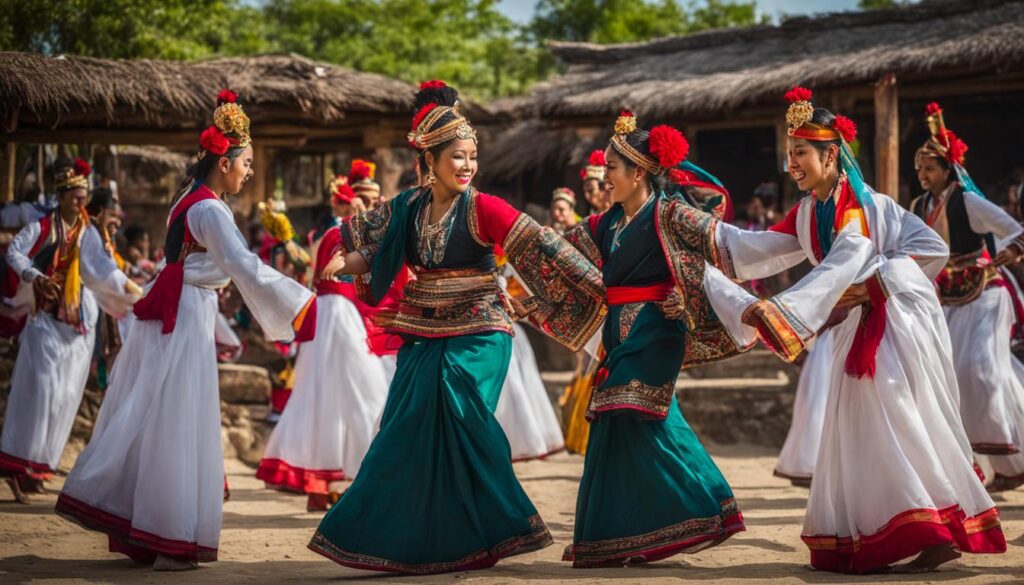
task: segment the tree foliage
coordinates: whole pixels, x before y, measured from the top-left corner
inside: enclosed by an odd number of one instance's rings
[[[115,58],[195,59],[219,55],[240,55],[273,52],[295,52],[312,58],[415,82],[430,78],[444,78],[478,99],[524,93],[532,83],[550,74],[555,64],[544,43],[549,39],[605,43],[630,42],[718,27],[749,25],[764,21],[757,17],[754,1],[692,0],[685,7],[676,0],[538,0],[536,16],[525,26],[518,25],[497,10],[497,0],[0,0],[0,49]]]

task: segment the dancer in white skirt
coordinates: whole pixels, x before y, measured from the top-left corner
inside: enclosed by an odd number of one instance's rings
[[[821,443],[802,534],[815,568],[838,572],[863,573],[887,569],[890,564],[921,553],[900,571],[927,571],[959,556],[959,552],[1004,553],[1006,546],[998,514],[973,467],[971,449],[959,417],[959,402],[948,331],[931,281],[947,260],[948,248],[937,234],[887,196],[874,193],[865,183],[848,144],[857,132],[851,120],[811,106],[809,89],[795,88],[788,93],[789,172],[801,189],[810,193],[768,232],[747,232],[719,223],[714,242],[706,243],[713,259],[728,275],[744,279],[765,277],[808,258],[816,267],[789,290],[764,301],[754,298],[714,269],[705,277],[708,297],[738,343],[748,345],[755,335],[780,355],[792,361],[836,309],[852,308],[847,318],[833,329],[833,363]]]
[[[513,348],[508,370],[494,415],[503,429],[510,444],[512,461],[520,461],[541,458],[564,449],[564,437],[552,404],[540,374],[532,347],[523,327],[514,322]],[[496,258],[499,268],[499,284],[510,298],[519,299],[529,296],[504,254],[498,254]]]
[[[21,488],[41,490],[41,483],[56,469],[80,404],[93,353],[99,310],[94,292],[126,300],[121,311],[132,303],[128,293],[133,286],[106,252],[101,238],[84,209],[88,196],[88,164],[79,159],[70,167],[59,170],[56,179],[59,207],[40,220],[25,226],[12,241],[7,253],[7,262],[23,281],[32,284],[35,294],[35,312],[21,333],[19,352],[15,363],[0,446],[0,474],[8,476],[8,482],[19,501],[25,499]]]
[[[915,164],[919,181],[926,192],[911,203],[911,210],[937,232],[950,246],[950,259],[937,280],[939,297],[944,309],[952,342],[953,357],[959,385],[961,414],[967,435],[976,453],[994,456],[1012,455],[1022,451],[1020,427],[1024,421],[1013,416],[1012,395],[1024,393],[1024,387],[1013,371],[1010,334],[1015,320],[1012,295],[1016,290],[995,267],[1018,261],[1024,251],[1024,228],[999,206],[987,200],[972,182],[963,164],[967,145],[945,126],[942,110],[937,103],[930,103],[925,111],[931,137],[916,153]]]
[[[804,487],[810,486],[819,450],[826,405],[829,392],[833,355],[832,329],[826,329],[814,339],[807,349],[798,384],[790,427],[774,471],[775,476],[790,480],[793,485]]]
[[[352,276],[346,282],[318,277],[342,241],[337,226],[327,231],[319,243],[313,281],[318,295],[317,337],[299,347],[293,396],[271,435],[256,474],[269,487],[308,494],[307,510],[325,510],[340,497],[340,482],[354,479],[378,427],[388,393],[388,383],[383,360],[370,351],[362,317],[350,298],[356,297]],[[332,188],[333,196],[355,196],[348,184],[334,184]]]
[[[58,514],[109,536],[110,549],[165,571],[195,568],[197,562],[217,560],[224,482],[220,421],[220,406],[214,334],[218,290],[233,281],[262,329],[274,339],[310,339],[315,329],[316,296],[293,280],[267,266],[249,250],[230,209],[218,194],[237,193],[252,174],[249,122],[231,91],[220,94],[213,125],[203,132],[198,161],[190,170],[181,195],[170,210],[166,248],[167,264],[133,311],[137,318],[113,367],[111,380],[91,440],[71,471],[56,505]]]

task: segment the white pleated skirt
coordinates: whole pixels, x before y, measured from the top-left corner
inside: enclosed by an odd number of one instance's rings
[[[388,383],[384,361],[369,351],[366,341],[367,334],[358,310],[352,302],[340,295],[328,294],[318,296],[316,337],[299,347],[293,393],[267,444],[257,475],[271,487],[306,493],[328,493],[330,483],[354,478],[377,431],[387,396]]]
[[[500,398],[495,411],[495,416],[505,432],[511,447],[513,461],[543,457],[564,449],[564,437],[552,404],[541,377],[532,348],[525,332],[520,325],[514,324],[515,332],[511,360]]]
[[[57,504],[57,512],[89,528],[109,534],[111,551],[124,553],[140,561],[151,560],[158,554],[199,561],[216,561],[221,523],[224,474],[221,440],[221,416],[214,330],[217,307],[217,291],[185,284],[182,291],[175,329],[165,336],[160,321],[134,321],[112,370],[111,378],[93,435],[68,477]]]
[[[833,334],[831,328],[816,338],[809,349],[801,371],[795,398],[791,425],[775,468],[775,475],[783,478],[808,480],[812,478],[820,444],[825,411],[830,385],[831,370],[833,362]]]

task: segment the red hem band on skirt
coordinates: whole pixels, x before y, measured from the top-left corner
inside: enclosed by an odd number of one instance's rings
[[[41,480],[49,480],[52,476],[55,470],[49,467],[49,465],[24,459],[2,452],[0,452],[0,475],[26,475],[34,479]]]
[[[343,470],[310,470],[293,466],[280,459],[265,459],[261,460],[256,474],[257,478],[272,486],[294,492],[310,494],[329,494],[329,482],[345,481],[346,477]]]
[[[1000,526],[998,511],[992,508],[974,517],[968,517],[959,506],[953,506],[942,510],[928,509],[909,510],[894,517],[880,530],[873,534],[855,538],[818,535],[801,537],[810,550],[812,566],[817,569],[841,573],[864,573],[873,571],[913,556],[932,546],[948,544],[963,552],[978,554],[1002,553],[1006,551],[1006,541]]]
[[[77,523],[88,529],[104,533],[110,537],[110,550],[141,560],[145,559],[150,555],[161,555],[200,562],[211,562],[217,560],[217,549],[200,546],[196,543],[163,538],[158,535],[133,528],[129,520],[110,513],[80,501],[64,493],[60,493],[55,509],[59,515]]]

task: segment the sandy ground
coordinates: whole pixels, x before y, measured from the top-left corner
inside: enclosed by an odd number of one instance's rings
[[[289,583],[522,583],[680,583],[684,581],[751,585],[759,583],[950,583],[967,584],[1024,583],[1024,489],[997,497],[1010,550],[1005,555],[966,557],[940,572],[922,576],[885,576],[851,577],[807,570],[808,554],[799,537],[807,492],[770,476],[775,454],[753,446],[711,449],[733,487],[749,528],[721,546],[692,556],[680,556],[647,566],[623,569],[575,570],[559,560],[562,548],[570,541],[577,484],[582,468],[582,458],[561,454],[544,461],[520,463],[515,469],[553,534],[557,544],[538,552],[509,559],[490,570],[424,577],[407,577],[363,572],[340,567],[307,550],[306,545],[321,515],[304,512],[305,498],[265,490],[245,465],[233,460],[227,464],[233,499],[225,505],[219,562],[203,565],[199,570],[176,574],[156,573],[106,551],[106,538],[60,519],[52,513],[56,495],[37,496],[30,506],[11,503],[6,487],[0,488],[0,583],[62,584],[97,583],[183,583],[196,584]]]

